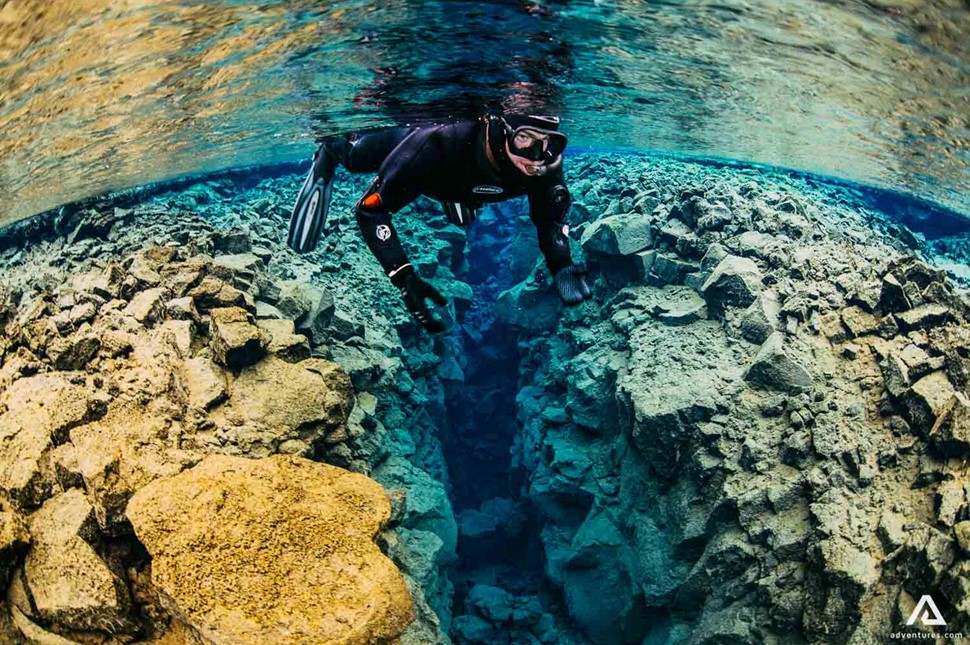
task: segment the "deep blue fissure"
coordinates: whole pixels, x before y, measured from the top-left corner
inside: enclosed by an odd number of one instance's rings
[[[518,338],[514,330],[494,316],[499,294],[516,282],[510,266],[510,252],[524,206],[513,202],[487,208],[470,232],[463,278],[474,289],[474,301],[461,323],[464,355],[464,381],[447,386],[447,409],[450,424],[442,438],[444,455],[448,465],[452,504],[460,525],[457,563],[451,574],[455,587],[454,616],[470,610],[465,605],[467,593],[476,583],[500,587],[516,595],[541,596],[546,606],[558,604],[545,583],[543,550],[540,539],[541,522],[521,494],[524,474],[513,469],[512,446],[521,429],[517,416],[516,396],[520,387]],[[499,529],[476,537],[474,526],[497,524]]]

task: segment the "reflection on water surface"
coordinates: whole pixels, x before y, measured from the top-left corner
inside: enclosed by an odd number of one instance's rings
[[[396,0],[387,2],[154,2],[7,0],[0,9],[0,173],[1,224],[83,197],[181,175],[249,164],[301,158],[312,150],[314,137],[348,129],[414,119],[476,114],[501,107],[561,111],[574,145],[634,147],[750,160],[829,174],[906,191],[970,213],[970,44],[970,10],[963,0],[841,0],[837,2],[744,0],[646,2],[627,0],[533,3]]]

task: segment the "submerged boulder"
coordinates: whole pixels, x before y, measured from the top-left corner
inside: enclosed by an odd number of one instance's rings
[[[727,255],[720,260],[699,290],[711,306],[723,308],[725,306],[746,306],[751,304],[761,289],[762,274],[756,263],[750,259],[731,255]]]
[[[112,572],[91,544],[97,535],[94,509],[79,489],[72,489],[48,500],[30,519],[29,526],[32,542],[24,567],[26,583],[36,611],[36,618],[48,623],[55,623],[67,628],[88,631],[98,630],[113,633],[121,632],[128,622],[127,615],[131,602],[125,583]]]
[[[789,356],[784,349],[784,335],[779,332],[775,332],[765,341],[745,375],[745,380],[757,388],[762,389],[781,391],[798,392],[811,390],[813,386],[813,381],[811,376],[803,366]]]
[[[270,336],[255,324],[251,315],[244,309],[237,307],[211,309],[211,346],[218,362],[232,369],[238,369],[254,363],[262,357],[270,341]]]
[[[4,447],[0,454],[0,488],[4,488],[19,505],[28,507],[38,505],[49,494],[53,483],[41,463],[46,452],[65,439],[70,429],[96,416],[99,411],[96,401],[88,391],[61,376],[46,374],[20,379],[0,394],[0,410],[5,410],[0,416],[0,441]]]
[[[970,402],[964,394],[956,391],[943,406],[929,434],[934,444],[947,456],[960,458],[970,456]]]
[[[156,481],[137,492],[127,509],[138,536],[153,557],[152,584],[168,601],[178,619],[194,628],[206,641],[244,644],[334,642],[360,645],[393,639],[403,631],[414,615],[405,580],[372,540],[392,512],[386,494],[378,484],[367,477],[297,457],[280,455],[260,460],[215,456],[176,476]]]
[[[584,250],[588,253],[608,255],[629,255],[645,249],[651,246],[653,241],[649,218],[640,214],[631,213],[604,217],[594,222],[584,231],[580,242]]]
[[[496,304],[496,317],[504,322],[527,331],[536,332],[552,330],[558,321],[559,314],[562,309],[562,303],[554,291],[545,285],[531,285],[528,281],[524,281],[501,293]]]
[[[289,453],[304,452],[326,435],[343,428],[349,415],[353,400],[350,378],[334,363],[320,359],[308,359],[294,364],[275,356],[268,356],[260,362],[241,371],[233,381],[228,401],[214,410],[209,417],[221,431],[224,442],[233,444],[246,455],[257,457],[268,456],[286,442]]]
[[[325,337],[327,328],[335,312],[335,304],[333,294],[329,291],[308,283],[299,281],[284,281],[279,283],[279,299],[274,305],[284,317],[294,319],[297,331],[310,337],[311,341],[315,344]]]

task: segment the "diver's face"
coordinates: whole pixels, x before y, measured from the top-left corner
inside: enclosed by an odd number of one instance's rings
[[[523,129],[516,132],[512,138],[511,143],[507,140],[505,146],[507,155],[513,164],[519,171],[528,176],[534,176],[543,174],[546,159],[551,136],[535,131]]]

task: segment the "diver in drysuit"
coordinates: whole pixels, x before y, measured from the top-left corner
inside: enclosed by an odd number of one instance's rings
[[[339,164],[352,173],[374,172],[378,174],[355,207],[357,222],[366,243],[394,285],[399,288],[409,313],[430,333],[444,332],[445,324],[432,313],[426,300],[442,305],[447,303],[439,291],[419,276],[405,254],[390,217],[422,194],[441,202],[449,220],[460,227],[472,224],[481,205],[527,195],[540,247],[562,302],[575,306],[591,296],[584,272],[571,261],[565,216],[572,202],[562,174],[562,157],[567,137],[558,131],[559,117],[509,114],[439,125],[397,127],[349,134],[325,140],[314,156],[312,167],[295,202],[287,242],[297,252],[306,253],[316,248],[326,219],[334,174]]]

